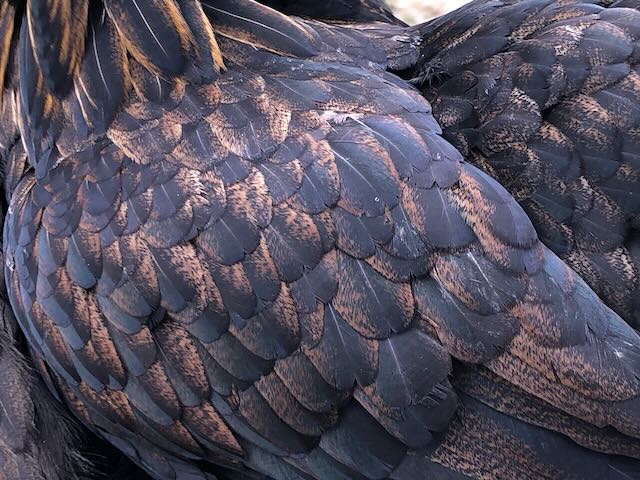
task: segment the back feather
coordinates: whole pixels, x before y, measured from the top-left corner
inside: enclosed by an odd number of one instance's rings
[[[29,35],[34,57],[40,69],[47,87],[50,91],[58,96],[66,94],[70,88],[72,78],[76,73],[81,63],[84,53],[89,2],[85,0],[29,0],[27,6],[27,15]]]

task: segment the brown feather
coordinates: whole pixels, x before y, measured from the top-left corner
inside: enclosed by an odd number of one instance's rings
[[[66,94],[72,83],[73,77],[77,72],[84,56],[89,0],[28,0],[27,17],[29,28],[29,33],[36,61],[40,68],[46,85],[50,91],[58,96]]]
[[[4,92],[4,86],[6,78],[8,65],[11,54],[11,49],[13,38],[15,15],[15,6],[9,2],[3,2],[0,6],[0,41],[2,42],[0,45],[0,92]],[[0,95],[0,108],[2,105],[3,95]]]

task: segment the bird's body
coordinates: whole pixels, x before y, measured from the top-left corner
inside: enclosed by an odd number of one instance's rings
[[[478,0],[418,28],[424,40],[420,62],[403,76],[412,77],[432,106],[434,116],[443,129],[444,135],[468,160],[496,179],[513,195],[531,219],[542,241],[581,275],[603,300],[636,329],[640,326],[640,164],[640,45],[640,3],[636,0],[620,2],[495,1]],[[328,17],[333,8],[319,11],[321,2],[299,2],[294,9],[282,4],[285,13]],[[358,12],[367,6],[366,2],[350,0],[351,22],[367,22]]]
[[[76,417],[158,479],[265,478],[298,479],[627,478],[637,472],[640,455],[640,336],[598,299],[581,278],[539,241],[533,226],[519,205],[496,181],[470,164],[444,139],[427,102],[415,88],[384,69],[406,70],[416,63],[419,51],[411,32],[397,26],[356,29],[288,18],[249,0],[105,2],[106,9],[79,0],[48,11],[49,2],[30,2],[14,37],[17,63],[9,62],[3,121],[13,133],[3,144],[9,204],[4,232],[5,273],[10,302],[40,370]],[[87,33],[85,46],[61,42],[58,56],[51,59],[42,33],[57,25]],[[64,23],[71,3],[89,20]]]
[[[640,328],[640,119],[640,2],[591,3],[535,1],[531,2],[503,2],[499,7],[487,2],[476,2],[467,8],[427,27],[423,34],[434,42],[425,42],[419,74],[425,75],[422,91],[433,106],[434,115],[445,131],[444,136],[470,161],[489,173],[513,194],[534,224],[543,242],[578,272],[609,306],[636,328]],[[463,30],[470,35],[462,45],[457,42]]]

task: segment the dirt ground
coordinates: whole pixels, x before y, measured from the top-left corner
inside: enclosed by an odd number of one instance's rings
[[[401,18],[406,22],[412,24],[423,22],[431,18],[436,17],[458,8],[466,3],[469,0],[443,0],[439,1],[429,0],[387,0],[387,2],[393,9],[397,16]]]

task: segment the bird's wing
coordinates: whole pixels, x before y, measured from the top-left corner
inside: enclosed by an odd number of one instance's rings
[[[143,479],[142,473],[117,450],[91,434],[79,424],[63,406],[41,358],[30,349],[19,327],[8,300],[3,267],[0,283],[0,479],[48,480],[86,480],[93,478],[108,465],[112,478],[118,479],[130,478],[134,471],[137,478]],[[0,111],[0,149],[2,153],[3,183],[1,203],[4,217],[10,198],[5,198],[5,192],[12,192],[28,170],[28,163],[16,122],[15,101],[13,91],[6,89]],[[4,256],[0,255],[0,264],[4,265]],[[37,371],[39,367],[44,376],[40,376]]]
[[[312,27],[280,16],[249,1],[193,3],[153,2],[139,15],[128,2],[106,1],[109,15],[91,17],[86,53],[70,94],[59,98],[42,88],[43,71],[29,46],[32,37],[22,27],[20,105],[43,107],[21,110],[20,126],[33,168],[13,191],[5,230],[6,274],[11,303],[28,340],[49,365],[68,404],[79,418],[159,478],[209,478],[206,461],[277,478],[415,478],[415,468],[429,467],[450,478],[500,471],[509,465],[522,469],[523,459],[547,476],[569,474],[593,479],[609,466],[607,457],[592,456],[564,437],[552,460],[547,450],[529,450],[508,407],[490,409],[492,399],[478,389],[490,381],[521,398],[527,394],[566,421],[546,422],[590,448],[597,441],[599,451],[634,456],[640,430],[640,337],[598,299],[580,278],[538,241],[533,225],[511,196],[495,181],[468,163],[443,139],[423,97],[411,87],[369,62],[368,68],[314,59],[314,50],[325,41]],[[464,374],[451,369],[456,361],[481,368],[488,382],[451,385]],[[215,54],[204,64],[183,61],[185,71],[175,78],[173,56],[200,59],[222,47],[226,71]],[[511,434],[489,456],[479,439],[496,428]],[[592,461],[563,466],[561,454],[580,450]],[[108,101],[129,93],[120,110]],[[573,422],[582,422],[587,433],[575,435]],[[477,435],[469,445],[462,443],[471,430]]]
[[[515,197],[531,219],[543,242],[579,273],[610,307],[636,328],[640,325],[640,140],[640,2],[634,1],[607,3],[555,2],[543,0],[530,2],[494,2],[478,1],[423,27],[423,48],[419,74],[423,90],[446,137],[467,159],[492,175]]]

